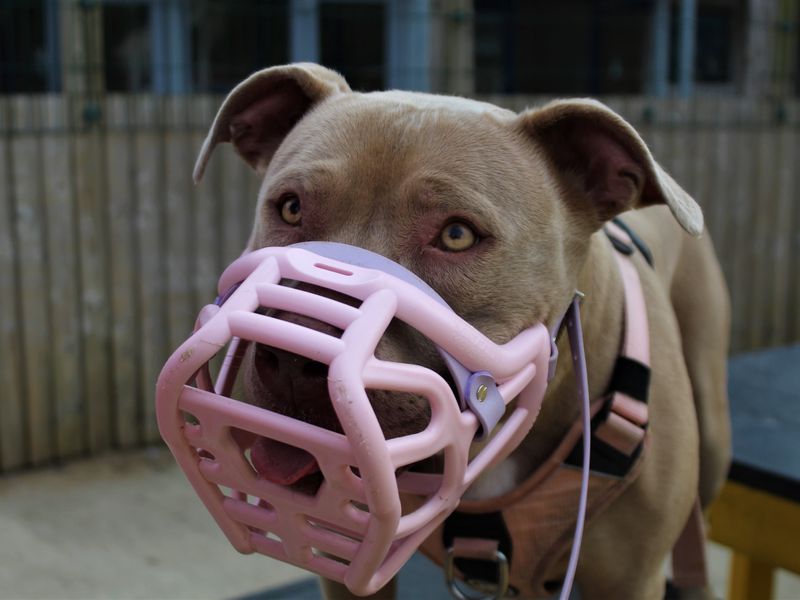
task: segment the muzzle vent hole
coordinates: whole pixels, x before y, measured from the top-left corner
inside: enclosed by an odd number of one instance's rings
[[[315,547],[311,547],[312,554],[316,557],[325,559],[329,560],[348,566],[350,565],[350,561],[346,559],[323,551]]]
[[[305,522],[312,528],[323,531],[327,534],[342,538],[347,541],[359,543],[363,541],[363,538],[358,536],[358,534],[350,531],[345,531],[328,523],[312,519],[307,517]]]
[[[199,457],[203,460],[215,461],[216,457],[210,452],[206,450],[201,448],[197,448],[196,451]]]
[[[221,493],[227,498],[228,498],[245,502],[247,501],[247,495],[243,492],[229,487],[223,486],[217,486]]]
[[[273,532],[271,531],[266,531],[268,532],[264,532],[264,536],[268,539],[275,541],[279,543],[282,543],[282,538]]]
[[[307,377],[320,377],[327,378],[328,372],[328,367],[326,364],[315,361],[308,361],[302,368],[302,374]]]

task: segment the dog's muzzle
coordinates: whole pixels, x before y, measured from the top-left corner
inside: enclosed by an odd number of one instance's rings
[[[553,340],[544,325],[537,324],[498,346],[458,316],[430,287],[398,264],[365,250],[339,244],[316,242],[287,247],[265,248],[242,256],[225,270],[219,284],[221,299],[201,311],[194,333],[173,353],[162,370],[157,386],[157,415],[160,432],[203,502],[236,549],[244,553],[260,552],[344,583],[355,594],[374,593],[389,581],[434,528],[456,508],[464,491],[488,468],[508,456],[528,432],[538,414],[548,379]],[[342,434],[232,398],[247,345],[255,343],[326,365],[329,401],[341,426]],[[377,359],[375,350],[393,319],[398,319],[430,339],[446,362],[452,382],[424,366]],[[421,432],[386,439],[366,390],[407,393],[428,401],[431,419]],[[312,463],[322,479],[312,494],[261,476],[254,464],[281,460],[286,455],[299,462],[284,468],[301,471]],[[271,315],[291,312],[341,330],[341,337]],[[432,457],[442,467],[434,473],[421,472],[413,467]],[[487,438],[479,452],[470,458],[470,444],[481,436]],[[352,302],[337,301],[344,295]]]

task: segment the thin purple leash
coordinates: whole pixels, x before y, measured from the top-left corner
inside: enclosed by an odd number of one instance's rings
[[[588,486],[591,444],[590,415],[588,380],[586,360],[580,316],[580,304],[583,297],[582,293],[576,293],[569,310],[566,319],[572,358],[578,392],[582,407],[583,425],[583,462],[581,476],[581,490],[578,514],[567,571],[559,598],[561,600],[567,600],[571,592],[577,567],[585,521],[588,493]]]

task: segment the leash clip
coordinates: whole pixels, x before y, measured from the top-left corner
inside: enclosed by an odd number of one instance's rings
[[[498,542],[494,540],[470,538],[454,538],[452,546],[448,547],[444,565],[444,572],[450,595],[457,600],[501,600],[509,590],[509,565],[505,554],[498,549]],[[491,595],[475,595],[467,593],[459,587],[455,574],[455,566],[454,562],[457,557],[496,562],[498,570],[498,580],[496,585],[491,585],[494,589]]]
[[[581,306],[586,298],[586,294],[576,289],[566,313],[561,318],[556,326],[551,333],[550,338],[550,356],[548,366],[548,383],[555,377],[559,355],[557,341],[562,329],[567,323],[574,305]]]

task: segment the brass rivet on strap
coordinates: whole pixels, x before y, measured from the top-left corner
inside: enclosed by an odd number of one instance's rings
[[[488,389],[486,385],[480,384],[476,391],[476,396],[479,401],[483,403],[486,399],[488,394]]]

